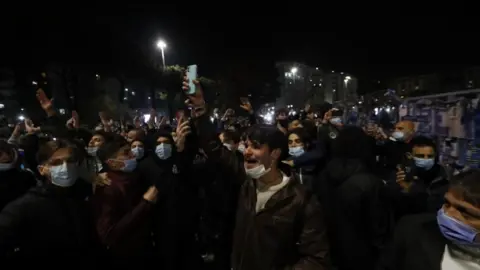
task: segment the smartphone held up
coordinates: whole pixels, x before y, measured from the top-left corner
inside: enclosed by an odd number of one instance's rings
[[[188,81],[189,88],[186,92],[186,94],[191,95],[195,94],[196,92],[196,86],[193,81],[196,80],[197,80],[197,65],[189,65],[187,68],[186,72],[186,76]]]

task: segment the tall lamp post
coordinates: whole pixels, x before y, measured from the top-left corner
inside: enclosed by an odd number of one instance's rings
[[[161,50],[162,58],[163,68],[164,70],[166,66],[165,63],[165,59],[164,50],[167,46],[165,42],[166,41],[160,40],[158,40],[156,46]]]

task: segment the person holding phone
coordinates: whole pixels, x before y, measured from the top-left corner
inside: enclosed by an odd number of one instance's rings
[[[397,165],[397,171],[395,177],[395,181],[390,181],[387,183],[392,193],[391,197],[394,204],[395,215],[397,219],[403,216],[410,214],[429,212],[433,213],[439,209],[443,202],[443,197],[448,187],[449,181],[449,175],[444,167],[438,163],[438,153],[436,143],[431,139],[424,136],[416,136],[411,141],[412,147],[412,151],[406,154],[401,164]]]

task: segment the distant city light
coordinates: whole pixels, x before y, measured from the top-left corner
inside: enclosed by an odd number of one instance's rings
[[[130,93],[133,95],[135,95],[135,92],[133,91]]]
[[[37,85],[37,82],[36,81],[32,81],[32,85]]]
[[[25,117],[23,115],[19,115],[18,118],[18,120],[23,121],[25,120]]]
[[[350,76],[346,76],[345,79],[347,80],[351,80],[351,77]]]
[[[124,88],[126,89],[124,90],[128,92],[128,88]]]
[[[151,98],[152,97],[148,97],[149,101]]]
[[[3,109],[5,107],[4,104],[0,104],[0,109]]]
[[[317,68],[316,66],[316,70],[319,70],[318,66]]]
[[[295,67],[294,66],[291,70],[292,75],[293,74],[297,74],[295,73],[299,70]]]
[[[150,114],[144,114],[143,117],[145,122],[148,122],[150,119]]]

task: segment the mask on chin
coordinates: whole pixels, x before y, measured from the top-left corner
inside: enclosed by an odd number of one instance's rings
[[[269,172],[270,172],[271,168],[267,169],[264,168],[266,167],[262,164],[250,169],[246,168],[245,169],[247,176],[248,176],[254,179],[258,179],[260,178]]]
[[[232,151],[233,150],[233,146],[230,144],[226,143],[222,144],[230,151]]]

